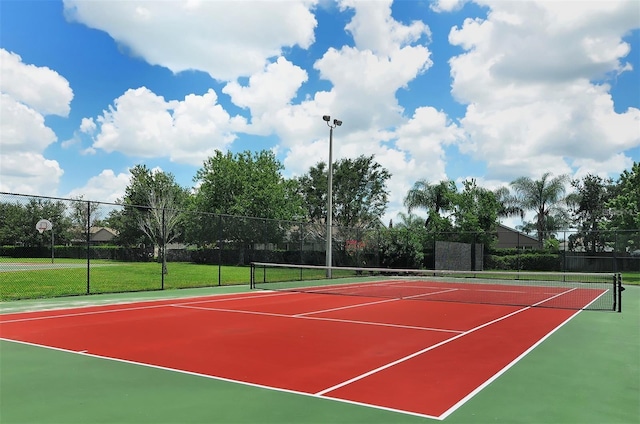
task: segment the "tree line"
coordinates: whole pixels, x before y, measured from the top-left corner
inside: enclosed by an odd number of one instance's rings
[[[113,208],[104,216],[96,202],[73,202],[33,197],[26,202],[0,202],[0,245],[37,245],[44,242],[34,230],[37,219],[45,217],[55,223],[58,244],[85,239],[91,226],[105,226],[116,230],[115,243],[124,246],[147,244],[161,246],[178,241],[201,247],[214,245],[220,238],[243,241],[277,239],[293,227],[282,222],[302,223],[321,239],[326,233],[328,165],[320,161],[301,176],[287,179],[283,175],[284,167],[271,150],[258,152],[224,153],[219,151],[205,160],[193,178],[193,187],[180,186],[172,174],[137,165],[131,169],[131,180],[118,204],[123,207]],[[387,209],[389,194],[387,183],[392,174],[376,161],[374,156],[362,155],[354,159],[346,158],[333,163],[333,222],[336,228],[359,230],[387,228],[385,248],[393,255],[407,249],[419,251],[424,242],[416,234],[455,233],[461,241],[473,233],[473,240],[490,246],[494,240],[498,219],[518,215],[524,220],[520,230],[536,236],[541,243],[552,244],[554,235],[560,229],[577,228],[573,242],[591,251],[601,249],[604,242],[597,235],[600,230],[635,230],[640,228],[640,163],[635,163],[614,181],[590,174],[578,179],[546,173],[538,179],[522,177],[499,189],[491,190],[481,187],[474,178],[462,182],[417,180],[404,197],[405,213],[399,214],[399,221],[386,224],[381,221]],[[213,226],[214,216],[261,218],[264,223],[256,227],[255,220],[221,219]],[[407,239],[412,239],[416,249],[407,248]]]

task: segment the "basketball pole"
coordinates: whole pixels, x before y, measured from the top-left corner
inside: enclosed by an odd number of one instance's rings
[[[54,231],[52,227],[51,229],[51,262],[53,265],[54,261]]]
[[[42,234],[46,231],[51,231],[51,262],[53,265],[54,261],[54,234],[53,227],[52,223],[48,220],[46,219],[40,219],[36,225],[36,228],[40,234]]]

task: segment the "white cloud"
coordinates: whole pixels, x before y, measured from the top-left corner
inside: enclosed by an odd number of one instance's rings
[[[603,178],[607,178],[612,172],[618,176],[625,170],[631,169],[633,165],[633,160],[623,154],[619,153],[610,157],[605,161],[590,159],[576,159],[571,165],[577,169],[573,177],[580,180],[588,174],[597,175]]]
[[[73,94],[66,79],[51,69],[23,63],[19,55],[0,49],[0,149],[2,153],[0,164],[0,186],[3,191],[30,194],[55,195],[58,182],[63,173],[57,161],[45,158],[43,152],[48,146],[57,141],[57,137],[53,130],[46,125],[44,115],[54,114],[64,116],[68,114]]]
[[[95,122],[92,118],[84,118],[81,120],[81,124],[79,130],[83,133],[89,134],[93,133],[96,129],[97,128]]]
[[[2,147],[3,156],[15,152],[41,152],[50,144],[56,141],[56,135],[50,128],[45,125],[44,118],[40,113],[17,101],[12,97],[4,93],[0,93],[0,115],[2,118],[0,121],[0,132],[2,135],[0,143]]]
[[[46,67],[40,67],[24,63],[19,55],[0,48],[0,91],[6,94],[15,100],[27,106],[42,115],[52,115],[67,116],[70,110],[70,103],[73,97],[73,93],[67,80],[54,71]]]
[[[343,125],[334,130],[333,160],[364,155],[375,155],[375,159],[393,175],[388,183],[390,201],[385,221],[402,210],[402,199],[416,179],[423,177],[425,172],[440,176],[444,174],[441,144],[453,142],[458,135],[451,135],[457,131],[444,114],[434,111],[433,116],[426,116],[432,109],[416,110],[416,115],[408,122],[396,96],[398,91],[432,66],[431,54],[427,46],[431,35],[428,27],[419,21],[406,25],[392,19],[389,1],[363,2],[341,2],[342,9],[353,9],[354,15],[345,28],[353,37],[355,45],[328,49],[314,65],[321,78],[330,82],[333,87],[327,91],[319,91],[301,103],[280,108],[275,115],[276,131],[284,147],[288,149],[284,164],[288,173],[300,175],[319,162],[328,160],[328,128],[320,117],[326,114],[343,121]],[[435,165],[428,170],[423,169],[417,165],[423,157]],[[424,134],[411,134],[411,125],[423,125]],[[438,117],[438,122],[426,122],[433,117]]]
[[[341,7],[353,9],[354,14],[347,27],[356,42],[355,47],[343,46],[339,49],[330,48],[313,64],[321,79],[331,82],[332,88],[327,91],[318,91],[311,97],[297,104],[284,106],[272,115],[278,124],[275,130],[286,148],[296,147],[296,151],[301,151],[300,143],[309,144],[326,137],[326,127],[319,117],[328,114],[345,122],[339,130],[342,138],[348,134],[393,127],[403,122],[403,110],[396,97],[396,92],[428,69],[432,64],[429,50],[425,44],[429,42],[429,28],[421,22],[404,25],[391,17],[390,2],[371,2],[342,2]],[[382,141],[371,139],[372,144]]]
[[[0,191],[24,194],[32,194],[49,196],[56,195],[59,180],[64,173],[57,161],[47,159],[41,154],[33,152],[14,152],[10,154],[5,154],[3,150],[0,171]]]
[[[482,161],[486,161],[489,177],[509,179],[522,175],[537,176],[548,170],[556,174],[576,171],[579,163],[595,162],[611,164],[610,173],[618,172],[619,159],[613,160],[619,152],[640,145],[640,110],[632,108],[623,113],[615,112],[608,85],[595,83],[610,74],[616,75],[631,68],[625,59],[630,47],[622,38],[632,29],[637,27],[637,3],[633,1],[605,2],[572,2],[526,1],[521,2],[481,1],[491,8],[486,19],[467,19],[461,27],[453,27],[448,41],[465,49],[465,53],[451,58],[452,93],[459,101],[468,104],[466,115],[460,122],[468,135],[468,141],[460,145],[461,150]],[[573,163],[567,163],[566,157],[577,158]]]
[[[296,95],[299,88],[308,78],[306,71],[290,62],[283,57],[279,57],[276,62],[270,64],[261,72],[255,74],[250,77],[247,86],[242,86],[235,81],[227,84],[222,91],[230,96],[233,103],[241,107],[247,108],[251,111],[252,121],[251,132],[256,133],[271,131],[274,113],[288,105]]]
[[[341,5],[342,9],[351,8],[355,9],[356,13],[345,29],[351,33],[354,39],[356,48],[360,50],[369,50],[377,55],[392,56],[398,49],[419,41],[423,37],[430,39],[431,34],[428,26],[421,21],[417,20],[408,25],[404,25],[391,17],[391,8],[392,0],[363,2],[354,0],[342,0]]]
[[[463,140],[464,134],[462,130],[448,118],[446,114],[431,107],[419,107],[415,112],[413,117],[397,129],[396,133],[398,138],[395,145],[407,152],[420,163],[426,164],[420,178],[436,181],[446,178],[445,168],[446,160],[443,147]]]
[[[250,125],[238,117],[232,118],[218,106],[215,119],[210,118],[212,105],[216,105],[215,92],[209,91],[211,99],[199,108],[189,107],[205,96],[195,96],[183,102],[167,101],[144,87],[128,91],[96,120],[97,127],[92,150],[119,151],[129,155],[143,157],[168,156],[171,160],[199,165],[215,149],[228,149],[237,131],[265,135],[273,132],[281,139],[277,149],[286,152],[284,163],[289,175],[300,175],[318,162],[327,159],[327,127],[320,117],[327,113],[346,122],[335,132],[334,159],[372,153],[394,173],[394,200],[401,199],[400,191],[415,180],[415,160],[410,159],[410,153],[428,155],[431,150],[450,140],[451,124],[442,119],[443,129],[431,128],[430,137],[444,137],[433,142],[424,136],[422,146],[413,146],[408,138],[402,148],[389,146],[398,136],[386,130],[407,121],[396,97],[397,91],[432,66],[428,45],[431,36],[429,28],[422,22],[416,21],[406,25],[392,18],[390,2],[347,2],[339,6],[355,11],[345,29],[353,36],[355,45],[329,49],[314,65],[321,78],[330,82],[332,89],[318,92],[294,105],[293,100],[309,77],[303,69],[280,56],[281,47],[296,45],[306,49],[312,42],[316,22],[310,12],[314,2],[239,3],[205,2],[192,4],[169,2],[156,3],[146,2],[65,2],[67,14],[72,19],[106,31],[116,40],[150,63],[163,65],[176,72],[186,69],[200,69],[219,79],[230,81],[223,90],[235,105],[248,109],[251,115]],[[247,83],[236,81],[237,76],[249,76]],[[235,10],[222,18],[221,11]],[[158,37],[167,42],[157,44]],[[182,16],[179,24],[174,16]]]
[[[216,91],[210,90],[202,96],[192,94],[187,96],[181,101],[167,101],[145,87],[131,89],[115,100],[113,105],[96,119],[98,129],[92,146],[93,150],[101,149],[109,153],[116,151],[135,157],[167,157],[176,162],[199,165],[216,150],[225,150],[235,138],[234,132],[243,129],[246,125],[244,118],[230,116],[217,102]]]
[[[85,200],[92,200],[113,203],[124,197],[126,188],[130,184],[131,173],[116,173],[110,169],[105,169],[99,175],[91,177],[84,186],[74,189],[65,195],[65,197],[72,198],[82,197]]]
[[[461,8],[468,0],[436,0],[432,3],[431,7],[434,11],[441,12],[449,12],[457,10]]]
[[[230,81],[240,76],[248,76],[261,71],[268,58],[281,55],[283,47],[299,46],[306,49],[314,42],[314,31],[317,23],[312,12],[316,2],[309,0],[235,2],[231,1],[163,1],[159,2],[141,1],[90,1],[64,0],[65,16],[69,19],[106,32],[116,41],[129,49],[131,53],[142,58],[150,64],[163,66],[175,72],[193,69],[208,72],[214,79]]]
[[[337,97],[336,103],[332,108],[335,112],[349,120],[351,127],[361,130],[372,126],[383,127],[398,123],[398,119],[403,112],[395,93],[431,66],[430,53],[425,46],[405,46],[389,56],[379,56],[370,51],[345,46],[339,50],[331,48],[313,66],[320,71],[321,77],[332,82]]]

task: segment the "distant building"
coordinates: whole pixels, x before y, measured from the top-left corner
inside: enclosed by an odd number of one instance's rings
[[[498,224],[497,231],[498,240],[496,246],[498,248],[509,248],[532,249],[540,249],[543,247],[537,238],[518,231],[502,224]]]
[[[90,242],[99,244],[108,243],[112,241],[114,237],[116,237],[118,233],[116,230],[106,227],[90,227]]]

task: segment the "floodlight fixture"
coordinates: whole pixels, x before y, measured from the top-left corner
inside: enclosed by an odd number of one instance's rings
[[[329,122],[330,120],[330,116],[328,115],[324,115],[323,118],[324,121]]]
[[[334,123],[335,126],[340,126],[342,125],[342,121],[338,120],[339,119],[334,119],[333,123]]]

